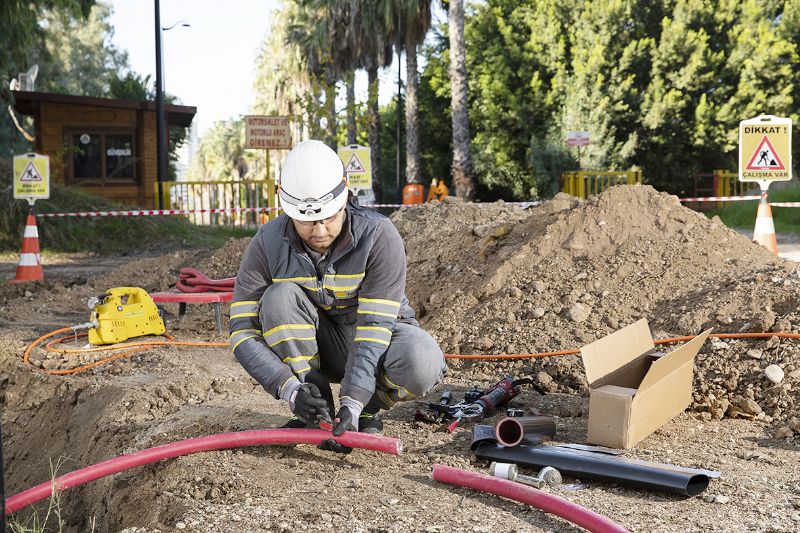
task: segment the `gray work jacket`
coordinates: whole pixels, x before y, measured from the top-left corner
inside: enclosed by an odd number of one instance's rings
[[[339,398],[350,398],[365,406],[375,391],[377,361],[388,347],[397,320],[417,324],[405,294],[406,256],[402,239],[391,221],[379,213],[348,203],[342,230],[322,264],[321,274],[306,253],[289,217],[283,214],[260,228],[247,248],[237,276],[231,306],[230,343],[236,357],[250,375],[275,397],[279,397],[282,387],[293,378],[292,370],[266,345],[258,314],[259,302],[266,288],[274,283],[294,283],[303,288],[305,294],[333,321],[356,325],[356,334],[349,353]]]

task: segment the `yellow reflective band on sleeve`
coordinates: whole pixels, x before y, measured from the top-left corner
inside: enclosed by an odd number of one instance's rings
[[[273,343],[269,343],[269,347],[274,347],[283,342],[291,340],[297,340],[301,341],[312,340],[316,340],[316,337],[288,337],[279,340]]]
[[[258,305],[258,301],[237,301],[239,302],[235,302],[230,305],[231,308],[244,305]]]
[[[282,359],[282,362],[287,363],[306,361],[309,361],[318,358],[318,355],[312,355],[308,356],[301,356],[287,357]]]
[[[239,313],[237,314],[231,315],[230,318],[231,320],[237,318],[249,317],[253,317],[258,316],[258,313]]]
[[[390,342],[380,339],[364,337],[357,337],[353,339],[355,340],[353,341],[369,341],[381,344],[388,346],[390,345]]]
[[[245,341],[245,340],[258,338],[258,336],[256,335],[252,335],[245,337],[240,340],[233,345],[232,350],[235,350],[241,343]]]
[[[389,329],[384,327],[374,326],[357,326],[356,330],[363,331],[379,331],[388,333],[390,336],[393,332]]]
[[[292,278],[277,278],[273,279],[273,282],[295,282],[312,281],[316,284],[317,278],[313,277],[294,277]]]
[[[356,314],[369,314],[383,316],[393,318],[397,318],[397,314],[377,312],[367,311],[358,310]]]
[[[380,304],[400,308],[401,304],[400,302],[391,301],[391,300],[378,299],[358,298],[359,302]]]
[[[314,330],[316,327],[312,324],[284,324],[271,329],[263,333],[265,337],[270,335],[276,332],[285,330],[290,329],[299,329],[301,330],[306,329],[310,329]]]

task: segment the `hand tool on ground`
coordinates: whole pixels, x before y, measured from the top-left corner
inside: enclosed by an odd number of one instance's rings
[[[490,473],[492,476],[529,485],[539,489],[549,486],[555,486],[561,484],[563,478],[557,469],[548,466],[543,468],[536,477],[520,474],[516,464],[508,463],[492,462],[490,466]]]
[[[495,413],[497,409],[519,394],[521,385],[528,384],[532,386],[541,396],[547,393],[530,378],[522,378],[515,381],[511,376],[507,376],[489,389],[475,401],[464,406],[454,413],[453,417],[470,421],[481,419]]]
[[[103,296],[89,298],[87,304],[90,310],[89,333],[88,339],[91,345],[117,344],[133,337],[148,335],[162,335],[165,331],[165,327],[156,305],[144,289],[136,287],[118,287],[109,289]]]

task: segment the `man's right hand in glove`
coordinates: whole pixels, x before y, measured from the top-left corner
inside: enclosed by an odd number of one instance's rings
[[[317,386],[311,383],[304,383],[299,386],[296,394],[290,402],[290,406],[295,416],[308,426],[317,426],[318,422],[320,418],[330,418],[327,401],[323,399]]]

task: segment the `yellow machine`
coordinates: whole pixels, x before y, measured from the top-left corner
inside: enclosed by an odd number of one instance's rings
[[[89,328],[88,338],[91,345],[98,345],[119,343],[133,337],[148,335],[162,335],[165,331],[165,326],[156,305],[144,289],[136,287],[119,287],[106,290],[105,296],[89,298],[88,304],[90,311],[90,323],[95,327]]]

